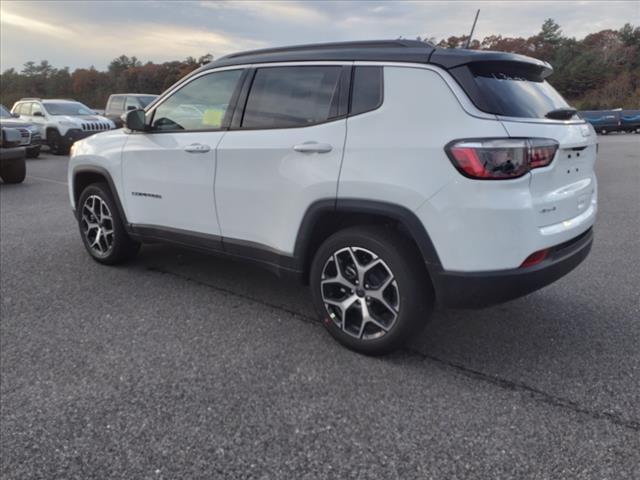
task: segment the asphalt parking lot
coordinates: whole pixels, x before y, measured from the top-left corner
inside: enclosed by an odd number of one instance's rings
[[[308,290],[254,267],[167,246],[144,246],[136,262],[120,267],[99,266],[85,253],[66,196],[66,158],[49,155],[28,162],[25,184],[0,186],[0,363],[1,478],[10,479],[371,478],[396,479],[423,478],[549,478],[640,479],[640,135],[602,136],[598,165],[600,207],[592,254],[576,271],[549,287],[511,303],[479,311],[437,311],[434,320],[405,351],[383,358],[369,358],[347,351],[332,340],[310,314]]]

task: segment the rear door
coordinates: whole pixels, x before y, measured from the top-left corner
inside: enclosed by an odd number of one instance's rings
[[[269,66],[256,68],[246,102],[246,108],[236,127],[225,134],[217,149],[216,202],[226,251],[234,252],[234,247],[250,246],[286,254],[292,253],[298,228],[307,209],[314,200],[335,198],[346,133],[347,81],[350,66],[337,64]]]

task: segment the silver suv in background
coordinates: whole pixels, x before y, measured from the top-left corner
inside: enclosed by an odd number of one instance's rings
[[[120,128],[124,125],[121,119],[122,114],[129,110],[143,109],[159,96],[157,95],[150,94],[129,93],[125,94],[111,94],[108,100],[105,111],[105,116],[115,123],[116,128]]]
[[[115,128],[115,124],[106,118],[96,114],[93,110],[78,101],[66,99],[53,99],[23,98],[14,104],[11,112],[18,115],[21,119],[38,126],[41,136],[49,147],[52,153],[59,155],[64,155],[68,153],[71,146],[76,141],[102,131],[110,130]]]

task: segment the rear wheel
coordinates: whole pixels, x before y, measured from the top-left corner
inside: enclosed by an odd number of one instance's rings
[[[18,160],[14,160],[4,163],[0,169],[0,176],[4,182],[10,184],[14,184],[23,182],[26,176],[26,166],[25,159],[23,158]]]
[[[314,303],[329,333],[346,347],[370,355],[386,354],[402,346],[426,324],[431,312],[434,296],[425,268],[415,245],[398,232],[381,227],[365,226],[346,229],[335,234],[325,241],[319,249],[313,261],[310,282]]]
[[[47,139],[49,147],[52,153],[56,155],[65,155],[69,152],[69,147],[66,143],[64,139],[57,130],[50,130],[47,134]]]
[[[97,183],[89,186],[82,192],[78,202],[78,220],[81,236],[86,249],[93,259],[104,264],[116,264],[124,262],[134,257],[138,252],[140,244],[129,237],[125,229],[123,222],[111,193],[107,185],[103,183]]]

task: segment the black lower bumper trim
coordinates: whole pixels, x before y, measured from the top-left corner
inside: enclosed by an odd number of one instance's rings
[[[100,133],[97,131],[85,131],[77,129],[69,129],[63,137],[64,142],[69,145],[72,145],[76,141],[90,136],[96,133]]]
[[[507,270],[478,272],[459,272],[445,271],[437,272],[434,276],[434,284],[439,302],[449,307],[456,308],[475,308],[493,305],[520,297],[546,286],[567,274],[581,263],[589,254],[593,240],[593,231],[589,229],[578,237],[552,248],[547,258],[539,264],[530,267]]]

